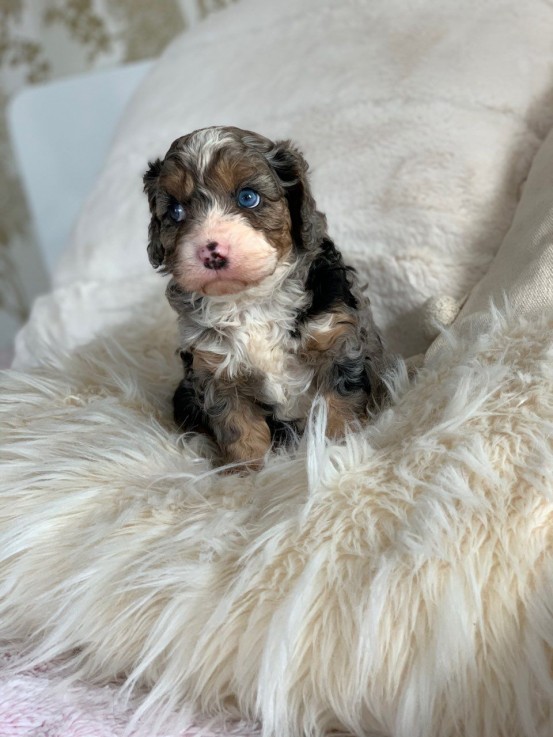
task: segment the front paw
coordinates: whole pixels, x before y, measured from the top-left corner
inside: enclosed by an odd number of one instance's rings
[[[216,428],[217,439],[221,449],[224,464],[234,464],[224,471],[228,473],[240,473],[260,470],[264,464],[264,459],[271,446],[271,434],[270,429],[264,417],[256,414],[248,408],[241,408],[233,413],[222,426]]]
[[[345,435],[349,428],[363,420],[366,419],[366,396],[360,393],[347,396],[342,396],[335,392],[324,395],[327,407],[327,419],[326,434],[329,439],[340,439]]]
[[[221,474],[227,476],[237,475],[244,476],[251,472],[256,472],[261,470],[264,466],[264,459],[257,461],[250,461],[238,463],[229,459],[225,459],[223,467],[219,470]],[[231,464],[233,465],[226,465]]]
[[[173,396],[173,415],[175,423],[181,432],[196,432],[206,434],[210,434],[209,425],[209,420],[205,414],[192,382],[185,377],[180,383]]]

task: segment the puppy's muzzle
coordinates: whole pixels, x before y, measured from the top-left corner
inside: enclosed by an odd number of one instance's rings
[[[214,241],[212,241],[198,249],[197,254],[199,259],[205,268],[212,270],[221,270],[227,267],[229,262],[228,254],[230,249],[228,245],[219,243]]]

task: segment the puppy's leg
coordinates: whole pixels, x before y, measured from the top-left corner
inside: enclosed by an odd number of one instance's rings
[[[366,417],[368,403],[373,389],[367,357],[368,348],[365,331],[359,326],[356,314],[344,308],[337,307],[332,312],[317,316],[305,326],[302,357],[315,368],[315,382],[317,390],[326,400],[328,416],[327,425],[327,436],[332,437],[341,437],[351,423]]]
[[[237,390],[236,386],[227,386],[213,383],[206,395],[206,403],[205,410],[209,417],[213,432],[222,452],[224,463],[240,463],[239,470],[246,468],[256,470],[262,467],[264,456],[271,446],[271,432],[263,409],[248,397],[241,396]]]
[[[258,469],[262,467],[264,455],[271,445],[271,431],[267,422],[268,410],[256,403],[251,394],[252,388],[248,379],[243,384],[238,377],[231,377],[223,367],[224,356],[205,350],[196,350],[193,355],[192,368],[203,403],[203,411],[208,418],[210,427],[218,443],[225,463],[240,463],[242,468]]]
[[[175,422],[180,430],[184,432],[198,432],[207,434],[211,434],[209,426],[209,419],[204,411],[202,399],[196,388],[194,378],[194,373],[192,367],[192,354],[185,352],[181,352],[181,358],[183,362],[184,372],[184,376],[177,388],[173,396],[173,414]]]
[[[366,418],[370,390],[370,386],[363,356],[353,359],[347,359],[343,362],[338,361],[331,367],[326,367],[317,374],[318,389],[325,399],[327,406],[327,435],[332,438],[338,438],[344,435],[348,427],[355,422]]]

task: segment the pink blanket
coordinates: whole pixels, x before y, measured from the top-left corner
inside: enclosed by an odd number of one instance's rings
[[[13,676],[3,666],[10,656],[2,656],[0,660],[0,737],[138,737],[139,731],[125,731],[132,716],[132,710],[118,702],[118,689],[116,685],[100,687],[79,683],[69,686],[48,667],[39,668]],[[231,724],[223,733],[199,728],[192,728],[185,731],[153,735],[148,732],[148,737],[207,737],[228,737],[253,737],[259,733],[251,726],[240,724]]]

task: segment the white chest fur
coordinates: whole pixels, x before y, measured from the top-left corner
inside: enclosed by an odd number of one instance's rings
[[[297,312],[307,301],[303,286],[300,282],[291,285],[289,280],[285,289],[274,288],[257,294],[252,290],[235,297],[203,299],[199,307],[182,312],[179,319],[182,349],[206,351],[217,356],[215,377],[237,382],[238,387],[250,378],[260,396],[255,396],[259,401],[272,405],[276,418],[292,420],[306,417],[313,395],[312,389],[313,369],[298,359],[299,340],[294,336]]]
[[[275,415],[282,419],[298,419],[306,413],[310,395],[310,388],[313,377],[313,370],[300,361],[298,356],[299,340],[292,336],[295,321],[284,319],[275,320],[275,315],[271,310],[264,312],[256,311],[252,314],[245,313],[241,328],[233,333],[229,341],[229,352],[239,345],[243,360],[238,359],[236,367],[240,370],[251,368],[258,375],[263,376],[262,385],[262,400],[274,407]]]

